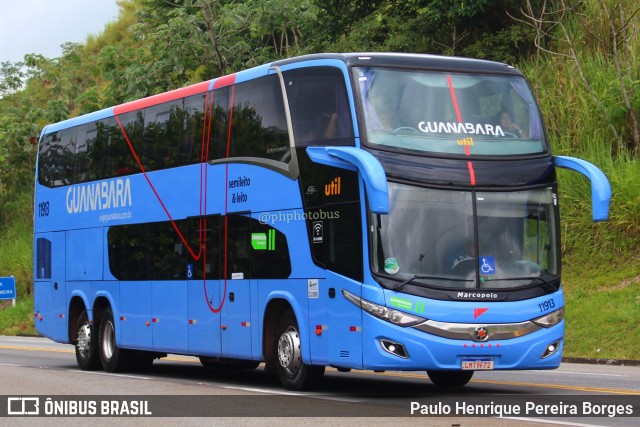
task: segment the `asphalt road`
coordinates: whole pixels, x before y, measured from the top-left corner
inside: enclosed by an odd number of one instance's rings
[[[117,418],[118,423],[125,425],[234,425],[275,425],[280,426],[319,425],[326,426],[377,425],[498,426],[534,425],[635,426],[640,424],[640,367],[576,364],[563,364],[559,370],[535,371],[476,372],[471,382],[463,388],[443,391],[431,384],[425,373],[353,371],[347,374],[328,368],[322,385],[314,392],[289,392],[281,388],[275,376],[264,372],[261,367],[253,371],[217,371],[203,368],[197,358],[172,355],[155,363],[151,369],[144,372],[121,374],[80,371],[77,366],[72,346],[54,343],[45,338],[0,337],[0,399],[29,396],[38,397],[43,408],[47,398],[63,402],[57,407],[61,414],[68,414],[70,401],[90,400],[99,408],[116,395],[128,405],[128,412],[139,400],[153,416]],[[80,421],[69,417],[0,417],[0,425],[57,425]],[[600,417],[570,417],[571,408],[584,409],[585,404],[591,412],[600,411]],[[116,418],[94,417],[91,424],[111,426]],[[609,416],[612,412],[633,412],[633,417]],[[492,416],[479,418],[468,414],[489,411]],[[110,413],[126,413],[121,406]],[[7,408],[10,403],[0,401],[0,408]],[[551,416],[554,410],[568,416]]]

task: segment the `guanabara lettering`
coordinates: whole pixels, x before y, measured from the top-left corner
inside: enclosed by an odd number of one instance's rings
[[[500,125],[473,123],[451,122],[431,122],[423,121],[418,124],[420,131],[427,133],[439,133],[462,134],[484,135],[495,136],[505,136],[505,135]]]
[[[132,205],[131,187],[129,178],[124,179],[119,178],[111,180],[69,187],[67,191],[66,200],[66,209],[69,214],[73,214],[103,210],[128,206]]]

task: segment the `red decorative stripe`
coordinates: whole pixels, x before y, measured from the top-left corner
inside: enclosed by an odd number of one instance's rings
[[[473,186],[477,185],[476,184],[475,171],[474,173],[473,163],[470,161],[468,161],[468,167],[470,178],[470,184]]]
[[[194,95],[207,92],[209,88],[210,82],[207,81],[160,94],[122,104],[114,107],[114,113],[118,115],[134,111],[148,107]]]
[[[462,124],[462,119],[460,111],[452,81],[450,75],[447,75],[447,80],[450,92],[457,118],[458,122]]]
[[[191,248],[185,237],[183,235],[173,219],[167,208],[161,198],[155,187],[152,183],[133,146],[126,131],[121,122],[118,116],[116,116],[116,120],[131,152],[139,168],[147,182],[170,221],[174,229],[185,246],[193,258],[196,259],[200,258],[200,254],[196,255]]]
[[[227,86],[233,85],[235,82],[236,75],[234,72],[234,74],[223,76],[215,80],[213,88],[216,89]]]
[[[458,122],[461,123],[463,122],[452,80],[450,75],[447,75],[447,81],[455,111]],[[476,180],[472,162],[468,160],[468,166],[470,182],[471,187],[476,185]],[[465,144],[464,149],[466,156],[470,156],[471,154],[470,147]]]

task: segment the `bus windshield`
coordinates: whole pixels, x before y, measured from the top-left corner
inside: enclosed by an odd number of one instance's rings
[[[474,156],[479,155],[519,155],[543,153],[547,151],[544,134],[536,104],[524,78],[510,75],[494,75],[359,67],[354,70],[359,89],[359,96],[363,111],[366,143],[378,149]]]
[[[428,189],[390,182],[389,193],[392,208],[388,215],[372,215],[373,270],[377,274],[402,281],[410,280],[413,285],[441,288],[467,289],[472,288],[495,289],[515,288],[555,283],[559,275],[557,245],[556,198],[552,188],[507,192],[477,192]]]

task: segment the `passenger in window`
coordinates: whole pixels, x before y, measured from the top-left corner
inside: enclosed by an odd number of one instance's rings
[[[322,113],[315,119],[314,128],[309,131],[305,136],[304,140],[309,141],[321,139],[331,139],[335,138],[338,132],[337,113]]]
[[[502,129],[505,134],[509,133],[519,138],[524,138],[524,132],[517,124],[513,122],[510,112],[506,110],[502,110],[500,114],[500,125]]]
[[[456,272],[465,271],[473,267],[474,264],[467,262],[475,259],[475,241],[472,239],[467,239],[452,250],[447,257],[447,261],[449,269]]]
[[[368,130],[385,131],[392,130],[400,126],[396,123],[394,123],[394,114],[390,109],[388,105],[386,105],[384,100],[377,97],[369,100],[365,106],[365,112]]]

